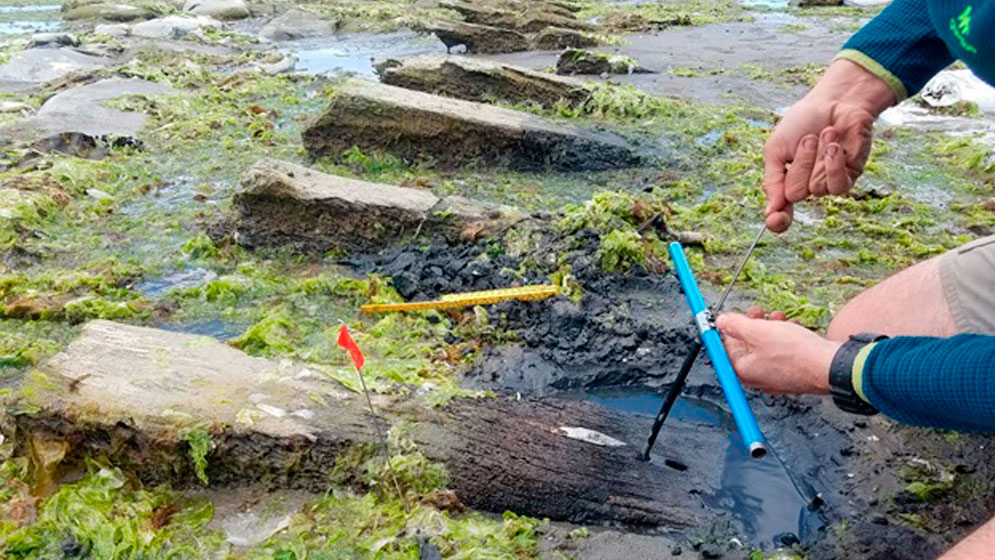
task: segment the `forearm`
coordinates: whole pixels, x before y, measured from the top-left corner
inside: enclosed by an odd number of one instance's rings
[[[837,58],[849,60],[858,64],[877,76],[890,86],[899,101],[918,92],[932,76],[953,62],[954,58],[936,32],[930,19],[926,5],[922,0],[894,0],[891,4],[847,41]]]
[[[939,560],[975,560],[987,558],[991,558],[995,547],[995,519],[989,521],[960,542],[942,556]]]
[[[903,423],[932,427],[965,431],[995,432],[995,336],[959,335],[951,338],[901,337],[876,343],[858,354],[853,367],[853,384],[859,395],[883,413]]]

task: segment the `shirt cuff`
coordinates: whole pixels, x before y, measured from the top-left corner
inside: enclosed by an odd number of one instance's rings
[[[870,404],[868,399],[865,394],[863,387],[863,377],[865,365],[868,357],[873,348],[879,343],[877,342],[872,342],[860,349],[854,359],[851,372],[851,380],[853,388],[859,397],[864,401]]]
[[[855,49],[844,49],[835,56],[834,60],[844,59],[859,65],[869,72],[885,82],[893,91],[896,97],[896,103],[903,101],[908,97],[907,89],[902,81],[891,72],[879,63],[867,55],[860,51]]]

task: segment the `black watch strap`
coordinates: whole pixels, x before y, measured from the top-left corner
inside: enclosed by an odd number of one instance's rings
[[[853,335],[839,348],[832,361],[829,378],[832,397],[834,402],[841,410],[851,413],[863,415],[872,415],[878,412],[876,408],[859,397],[853,385],[852,372],[855,359],[860,350],[870,343],[888,338],[887,336],[867,333]]]

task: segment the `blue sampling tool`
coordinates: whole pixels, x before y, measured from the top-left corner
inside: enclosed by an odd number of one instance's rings
[[[699,336],[692,346],[656,418],[649,438],[640,459],[649,460],[652,447],[675,401],[682,391],[688,374],[703,346],[711,360],[721,387],[724,393],[738,431],[751,456],[758,459],[764,457],[767,452],[765,441],[754,415],[748,405],[744,391],[733,368],[718,331],[714,324],[714,315],[708,308],[695,280],[681,244],[674,242],[669,245],[669,252],[678,278],[699,332]],[[746,263],[766,229],[765,225],[757,235],[723,294],[715,310],[721,310],[733,284],[741,273]]]

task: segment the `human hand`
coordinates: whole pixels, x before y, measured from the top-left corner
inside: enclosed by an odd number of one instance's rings
[[[717,317],[716,324],[723,336],[725,348],[740,379],[746,384],[768,393],[811,394],[829,394],[829,372],[832,361],[840,344],[828,340],[797,324],[781,320],[768,320],[730,313]]]
[[[811,196],[838,195],[849,191],[861,173],[870,153],[873,123],[879,114],[896,101],[895,96],[888,84],[856,64],[847,60],[836,60],[812,90],[791,108],[769,137],[765,147],[765,165],[763,187],[767,198],[766,217],[767,227],[775,232],[783,232],[791,225],[793,214],[793,204]]]

